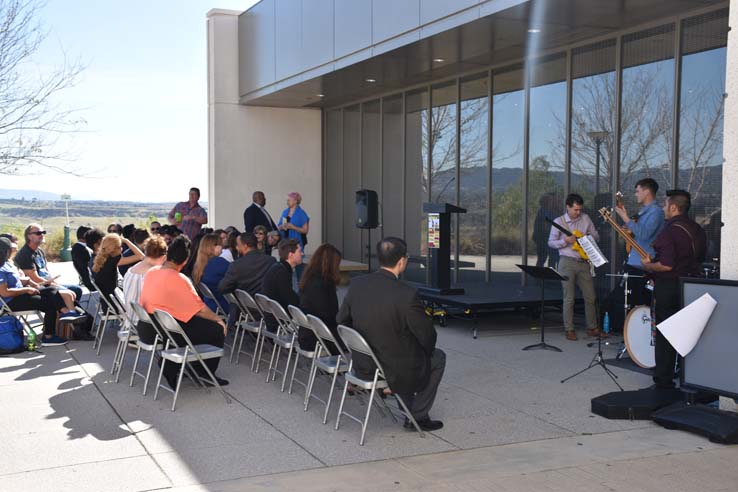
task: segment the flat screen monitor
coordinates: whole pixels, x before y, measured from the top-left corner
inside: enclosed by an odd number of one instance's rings
[[[738,398],[738,281],[699,279],[682,279],[682,298],[684,307],[707,293],[718,302],[695,348],[683,359],[681,377],[682,386],[711,391],[729,397]]]

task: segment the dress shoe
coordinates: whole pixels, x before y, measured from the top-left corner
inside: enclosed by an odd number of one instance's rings
[[[572,341],[576,341],[579,339],[578,338],[574,330],[567,330],[565,335],[567,340]]]
[[[442,429],[444,425],[442,421],[438,420],[431,420],[430,418],[426,418],[421,420],[415,420],[422,431],[430,432]],[[404,428],[409,430],[416,431],[415,427],[410,420],[406,418],[404,424]]]
[[[610,336],[608,334],[601,331],[600,329],[596,328],[591,328],[586,330],[587,335],[591,337],[609,338],[608,337]]]

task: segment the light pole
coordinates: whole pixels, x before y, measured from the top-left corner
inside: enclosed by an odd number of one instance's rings
[[[599,185],[600,177],[601,144],[605,141],[604,140],[609,136],[609,132],[605,131],[591,131],[586,134],[596,143],[596,159],[595,182],[595,196],[599,195],[600,187]]]
[[[62,194],[61,199],[65,201],[66,224],[64,227],[64,240],[63,245],[60,251],[60,257],[61,261],[71,261],[70,233],[70,225],[68,207],[68,203],[71,198],[70,194]]]

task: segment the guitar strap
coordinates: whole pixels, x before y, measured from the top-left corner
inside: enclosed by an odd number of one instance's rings
[[[693,254],[696,260],[696,250],[693,237],[692,235],[687,228],[680,224],[674,221],[673,225],[683,230],[688,236],[689,237],[692,250]]]

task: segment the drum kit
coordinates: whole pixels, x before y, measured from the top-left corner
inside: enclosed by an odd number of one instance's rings
[[[624,302],[625,320],[623,328],[623,340],[616,356],[617,361],[621,359],[626,352],[634,363],[643,368],[655,368],[655,356],[654,339],[655,319],[650,306],[640,305],[631,307],[629,301],[631,290],[628,284],[630,278],[643,278],[643,276],[633,275],[626,272],[621,274],[608,274],[608,276],[621,277],[624,290]]]

